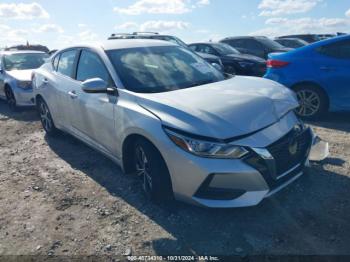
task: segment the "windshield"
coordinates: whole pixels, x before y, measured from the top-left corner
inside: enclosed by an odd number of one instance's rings
[[[240,52],[234,48],[227,44],[219,43],[221,44],[212,44],[212,47],[218,51],[221,55],[240,54]]]
[[[22,53],[18,54],[4,55],[4,67],[6,71],[17,70],[22,70],[35,69],[40,67],[45,61],[45,59],[49,57],[48,54],[42,53]]]
[[[286,48],[277,42],[267,38],[260,38],[259,41],[269,48],[273,50],[280,50]]]
[[[135,48],[107,51],[107,53],[115,68],[125,88],[131,91],[141,93],[157,93],[170,91],[187,88],[224,80],[223,74],[191,51],[185,48],[176,46],[161,46],[163,47]]]

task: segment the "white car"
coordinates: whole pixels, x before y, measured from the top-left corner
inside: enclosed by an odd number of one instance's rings
[[[126,173],[136,174],[143,178],[143,188],[152,200],[163,200],[172,198],[207,207],[238,207],[255,205],[301,176],[308,159],[313,137],[312,131],[297,118],[293,111],[299,104],[290,90],[275,82],[261,78],[236,76],[227,79],[214,67],[187,49],[165,41],[149,40],[117,40],[94,45],[79,45],[58,51],[51,60],[35,71],[33,83],[36,102],[44,128],[49,135],[54,134],[59,129],[71,134],[112,159],[120,165]]]
[[[31,78],[33,69],[39,68],[45,61],[48,56],[46,53],[37,51],[2,51],[0,54],[0,98],[6,100],[11,110],[15,110],[18,106],[34,106],[33,99],[32,80]]]

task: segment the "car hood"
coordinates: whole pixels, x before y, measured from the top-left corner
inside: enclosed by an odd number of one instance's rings
[[[232,54],[224,56],[225,59],[242,60],[248,60],[254,62],[260,63],[264,63],[267,61],[264,59],[253,55],[245,54]]]
[[[276,122],[287,113],[298,106],[298,103],[291,91],[278,83],[265,79],[250,77],[237,77],[231,79],[219,82],[191,88],[156,94],[139,94],[137,99],[138,104],[154,114],[162,121],[163,125],[178,129],[192,134],[220,139],[227,139],[251,133],[271,125]]]
[[[13,70],[11,71],[7,71],[6,73],[10,76],[18,80],[23,81],[31,81],[31,77],[33,70]]]

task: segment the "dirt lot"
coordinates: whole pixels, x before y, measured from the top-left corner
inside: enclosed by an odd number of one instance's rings
[[[4,103],[0,103],[0,255],[22,255],[35,254],[50,255],[161,254],[210,254],[220,255],[239,254],[350,254],[350,114],[331,114],[324,122],[312,124],[321,137],[330,142],[331,154],[329,159],[312,167],[307,174],[278,194],[266,200],[257,207],[226,210],[213,210],[194,207],[179,203],[171,207],[157,206],[146,201],[142,192],[140,182],[135,178],[122,174],[118,166],[103,156],[68,135],[62,135],[54,139],[46,137],[34,111],[24,111],[11,114]]]

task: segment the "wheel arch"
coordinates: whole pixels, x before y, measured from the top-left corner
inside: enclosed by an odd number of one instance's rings
[[[159,154],[166,165],[165,159],[160,151],[152,141],[144,135],[136,133],[131,133],[123,140],[122,147],[122,161],[123,169],[126,174],[132,173],[133,171],[133,165],[132,167],[133,161],[133,147],[136,141],[140,139],[146,141],[152,145],[156,150]]]

